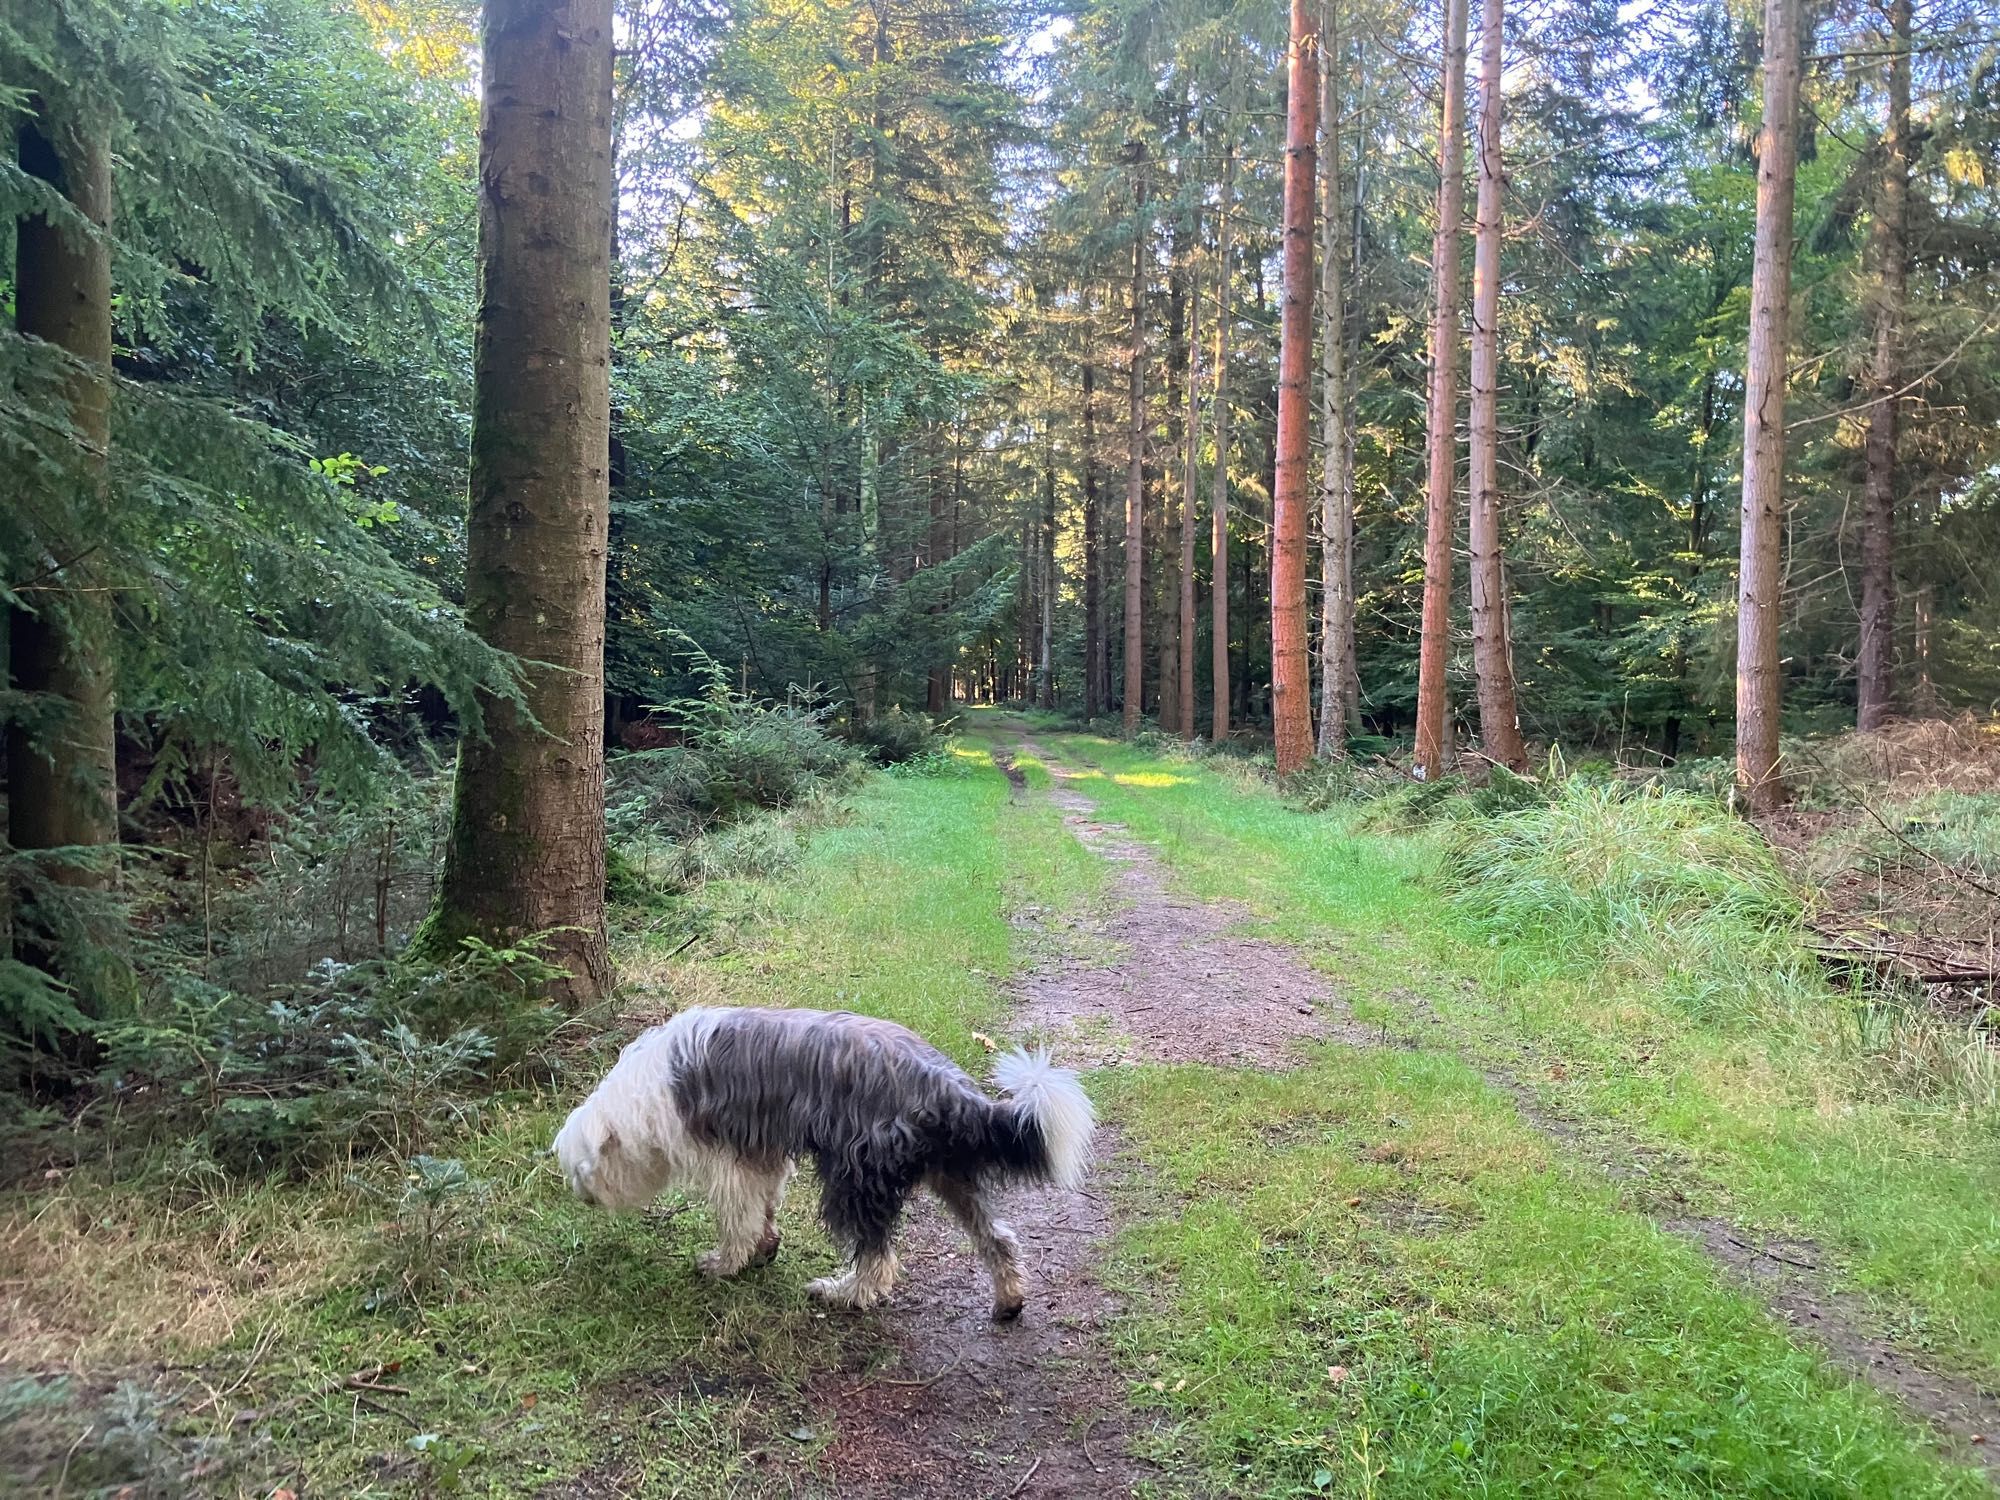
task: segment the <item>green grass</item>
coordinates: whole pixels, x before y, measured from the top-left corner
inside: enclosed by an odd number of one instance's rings
[[[1446,850],[1439,836],[1370,833],[1357,812],[1308,815],[1286,807],[1267,787],[1220,764],[1143,755],[1108,740],[1076,736],[1048,739],[1052,754],[1093,762],[1098,773],[1073,784],[1161,850],[1181,880],[1200,895],[1242,900],[1333,975],[1360,1012],[1386,1017],[1401,1032],[1516,1073],[1559,1113],[1608,1124],[1665,1153],[1699,1207],[1816,1238],[1843,1260],[1849,1281],[1877,1298],[1885,1324],[1934,1347],[1945,1361],[1989,1379],[2000,1373],[2000,1149],[1993,1122],[1949,1098],[1902,1090],[1856,1049],[1854,1008],[1823,985],[1795,973],[1786,983],[1791,1008],[1765,1006],[1781,951],[1712,925],[1705,969],[1700,944],[1676,948],[1691,972],[1661,971],[1657,946],[1626,945],[1615,893],[1633,884],[1601,880],[1594,898],[1549,891],[1549,916],[1492,888],[1459,906],[1440,887]],[[1750,932],[1767,935],[1771,892],[1753,856],[1730,900],[1750,903]],[[1697,894],[1684,907],[1713,924]],[[1530,847],[1515,852],[1531,869],[1542,856]],[[1516,870],[1488,870],[1494,885]]]
[[[1521,1494],[1818,1496],[1838,1493],[1903,1497],[1990,1494],[1981,1478],[1939,1463],[1924,1438],[1882,1399],[1828,1371],[1745,1298],[1722,1287],[1697,1251],[1626,1210],[1599,1176],[1563,1159],[1468,1065],[1433,1052],[1327,1049],[1308,1067],[1276,1077],[1184,1068],[1118,1076],[1111,1103],[1176,1210],[1147,1216],[1123,1236],[1112,1272],[1139,1309],[1121,1331],[1125,1358],[1147,1376],[1140,1395],[1169,1418],[1159,1455],[1173,1466],[1204,1462],[1230,1494],[1424,1496]]]
[[[1796,1222],[1841,1248],[1895,1316],[1976,1366],[1996,1319],[1993,1159],[1971,1124],[1886,1090],[1858,1093],[1846,1064],[1805,1044],[1785,1007],[1716,1004],[1647,980],[1649,961],[1604,959],[1678,900],[1694,920],[1731,910],[1761,929],[1784,902],[1750,852],[1737,888],[1677,886],[1595,823],[1485,854],[1486,897],[1544,882],[1543,898],[1468,909],[1435,883],[1465,849],[1288,809],[1237,762],[1196,762],[1039,728],[1053,754],[1096,773],[1073,783],[1152,843],[1199,895],[1247,902],[1410,1047],[1326,1048],[1286,1075],[1151,1066],[1107,1071],[1093,1089],[1142,1168],[1122,1191],[1128,1219],[1106,1273],[1131,1299],[1113,1334],[1171,1493],[1202,1486],[1230,1495],[1969,1495],[1987,1492],[1884,1401],[1830,1371],[1599,1172],[1533,1128],[1481,1070],[1507,1065],[1568,1111],[1669,1146],[1692,1195],[1769,1224]],[[420,1492],[464,1456],[463,1493],[513,1496],[587,1473],[601,1486],[659,1495],[750,1495],[793,1490],[832,1430],[814,1381],[888,1356],[874,1325],[821,1315],[801,1287],[834,1260],[801,1193],[788,1211],[789,1250],[773,1269],[718,1286],[692,1272],[707,1214],[669,1199],[644,1216],[606,1217],[563,1193],[541,1154],[563,1110],[604,1060],[597,1049],[561,1090],[492,1101],[449,1151],[481,1186],[447,1201],[454,1220],[426,1238],[388,1161],[304,1183],[227,1188],[110,1162],[0,1202],[0,1253],[31,1290],[10,1308],[13,1358],[73,1361],[93,1373],[185,1363],[203,1380],[167,1418],[182,1439],[225,1433],[247,1476],[357,1497]],[[1017,797],[989,758],[1006,725],[971,715],[952,775],[872,777],[838,816],[802,819],[782,860],[716,854],[699,946],[682,953],[687,913],[630,913],[621,953],[638,1020],[698,1001],[845,1006],[902,1020],[977,1068],[984,1034],[1005,1032],[1007,978],[1062,922],[1009,923],[1010,913],[1084,914],[1103,899],[1108,870],[1064,830],[1039,759],[1015,757],[1031,794]],[[384,1365],[403,1395],[341,1389],[348,1372]]]
[[[513,1496],[589,1469],[650,1494],[704,1496],[783,1492],[829,1430],[809,1388],[815,1374],[884,1357],[878,1336],[807,1303],[802,1283],[835,1263],[803,1192],[789,1205],[788,1251],[773,1268],[721,1286],[697,1276],[689,1261],[711,1232],[706,1212],[667,1200],[644,1216],[606,1216],[570,1198],[541,1155],[564,1111],[607,1057],[578,1058],[576,1078],[548,1095],[491,1101],[473,1129],[435,1148],[462,1160],[479,1188],[448,1200],[456,1221],[429,1238],[398,1208],[399,1168],[385,1160],[299,1184],[175,1187],[157,1163],[148,1177],[131,1161],[78,1170],[58,1189],[0,1199],[0,1256],[28,1276],[33,1296],[10,1326],[16,1359],[42,1351],[100,1373],[167,1356],[232,1394],[191,1416],[200,1388],[162,1415],[183,1443],[219,1435],[244,1472],[325,1495],[406,1494],[464,1453],[463,1493]],[[1101,887],[1102,872],[1044,803],[1009,808],[1008,785],[977,740],[961,746],[962,775],[871,777],[842,817],[819,820],[800,854],[773,877],[725,881],[702,895],[722,920],[701,950],[670,960],[684,927],[649,937],[641,920],[619,955],[648,1012],[693,1001],[847,1007],[891,1017],[920,1030],[970,1066],[984,1066],[975,1032],[1005,1029],[1003,987],[1025,944],[1006,918],[1019,905],[1085,906]],[[387,1364],[405,1394],[374,1397],[339,1387],[346,1374]]]

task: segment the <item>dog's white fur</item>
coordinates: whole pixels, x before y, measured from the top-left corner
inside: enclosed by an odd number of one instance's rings
[[[638,1210],[672,1183],[706,1198],[718,1218],[718,1243],[696,1259],[703,1273],[723,1278],[770,1259],[778,1250],[777,1213],[800,1153],[817,1154],[825,1179],[830,1165],[857,1201],[880,1221],[885,1195],[890,1233],[904,1187],[882,1188],[867,1174],[880,1168],[861,1134],[886,1122],[896,1142],[915,1135],[921,1143],[892,1164],[931,1188],[968,1233],[993,1279],[996,1318],[1018,1314],[1024,1299],[1015,1235],[992,1214],[982,1189],[988,1180],[1020,1176],[1075,1189],[1089,1168],[1095,1113],[1072,1072],[1054,1067],[1046,1051],[1008,1053],[995,1061],[995,1082],[1014,1102],[995,1105],[954,1065],[920,1039],[888,1023],[842,1014],[695,1008],[639,1036],[564,1123],[553,1146],[570,1190],[609,1210]],[[809,1284],[812,1294],[834,1305],[868,1308],[889,1295],[899,1266],[892,1246],[884,1237],[857,1246],[849,1269]],[[707,1111],[702,1129],[691,1127],[683,1106]],[[939,1147],[934,1165],[920,1141],[928,1129]],[[728,1139],[763,1142],[756,1154],[733,1149]],[[826,1204],[846,1202],[829,1181]]]

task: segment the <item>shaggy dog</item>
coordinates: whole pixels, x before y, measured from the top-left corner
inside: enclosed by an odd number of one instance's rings
[[[820,1177],[822,1221],[851,1260],[842,1274],[813,1281],[807,1290],[831,1305],[867,1309],[889,1295],[898,1267],[892,1240],[906,1199],[920,1185],[929,1187],[969,1234],[994,1283],[994,1319],[1014,1319],[1025,1301],[1016,1236],[993,1214],[989,1189],[1013,1180],[1077,1187],[1088,1165],[1095,1113],[1072,1072],[1052,1067],[1046,1052],[1014,1051],[997,1059],[994,1082],[1012,1098],[997,1103],[948,1058],[914,1033],[887,1021],[850,1014],[787,1009],[693,1008],[640,1035],[559,1131],[553,1148],[572,1192],[607,1209],[637,1209],[672,1182],[705,1194],[719,1221],[718,1244],[696,1259],[703,1273],[722,1278],[771,1260],[780,1244],[775,1215],[797,1160],[810,1156]]]

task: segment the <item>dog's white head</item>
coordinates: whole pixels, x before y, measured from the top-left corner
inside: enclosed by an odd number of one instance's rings
[[[587,1202],[612,1210],[636,1210],[648,1204],[673,1177],[676,1160],[685,1154],[685,1135],[672,1097],[669,1062],[670,1028],[654,1028],[627,1045],[613,1069],[569,1116],[555,1138],[553,1150],[569,1189]]]
[[[588,1203],[618,1212],[640,1209],[659,1192],[661,1184],[652,1153],[623,1139],[608,1119],[599,1097],[593,1095],[572,1112],[555,1138],[554,1151],[569,1190]]]

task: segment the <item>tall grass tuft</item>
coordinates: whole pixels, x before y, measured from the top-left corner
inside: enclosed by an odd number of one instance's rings
[[[1809,991],[1826,992],[1802,939],[1801,906],[1765,841],[1712,800],[1683,793],[1572,779],[1556,784],[1547,801],[1492,816],[1455,818],[1446,826],[1444,873],[1458,909],[1481,926],[1513,936],[1539,938],[1574,964],[1612,967],[1645,977],[1696,1018],[1720,1019],[1742,1010],[1790,1010]]]

